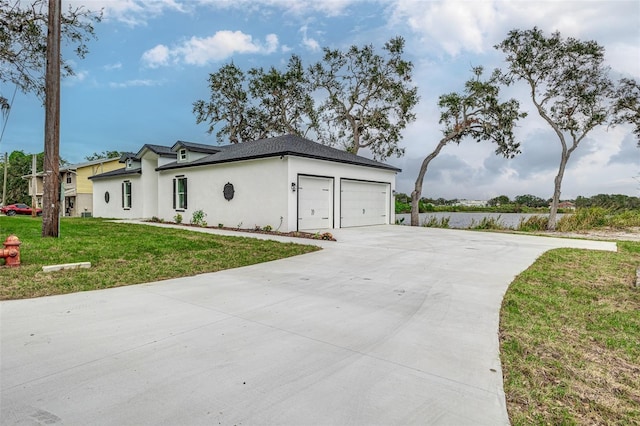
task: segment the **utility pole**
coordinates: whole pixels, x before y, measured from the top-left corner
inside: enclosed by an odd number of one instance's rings
[[[59,163],[60,113],[60,62],[61,18],[61,0],[48,0],[48,28],[46,57],[45,94],[45,126],[43,184],[43,212],[42,237],[59,237],[60,188]]]
[[[38,188],[36,175],[37,171],[37,155],[32,153],[32,174],[30,182],[32,198],[31,204],[32,210],[32,217],[37,217],[37,186]]]
[[[6,152],[5,151],[4,158],[4,171],[3,192],[2,201],[1,205],[4,206],[6,203],[6,194],[7,180],[8,160],[8,156]]]

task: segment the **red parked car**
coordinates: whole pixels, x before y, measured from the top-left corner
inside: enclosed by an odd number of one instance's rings
[[[30,215],[32,214],[32,208],[25,204],[11,204],[0,208],[0,212],[8,216],[12,216],[17,214]],[[38,216],[42,215],[42,209],[38,208],[37,207],[36,212]]]

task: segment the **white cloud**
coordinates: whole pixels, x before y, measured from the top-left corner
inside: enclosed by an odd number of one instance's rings
[[[154,68],[181,63],[200,66],[225,59],[235,54],[244,54],[251,53],[270,54],[276,51],[279,44],[278,37],[274,34],[268,34],[265,38],[265,42],[261,43],[253,40],[252,36],[239,31],[225,31],[217,31],[213,36],[202,38],[194,36],[178,45],[171,48],[161,44],[143,53],[141,60],[147,67]]]
[[[298,16],[306,16],[315,13],[320,13],[328,17],[333,17],[343,15],[351,4],[363,3],[361,0],[264,0],[198,0],[199,4],[228,9],[232,8],[239,9],[251,12],[263,11],[268,7],[281,9],[286,13]]]
[[[420,38],[426,51],[443,52],[453,57],[465,53],[486,53],[494,51],[493,46],[503,40],[511,29],[529,29],[537,26],[548,34],[559,30],[563,37],[574,37],[584,40],[595,40],[605,47],[608,59],[613,68],[627,74],[640,76],[640,60],[637,46],[638,34],[638,1],[621,0],[599,1],[516,1],[491,0],[475,1],[451,0],[437,1],[395,0],[392,7],[391,25],[398,28],[408,27]]]
[[[161,66],[165,66],[169,64],[171,54],[170,49],[163,45],[158,45],[153,48],[143,53],[141,60],[145,65],[151,68],[156,68]]]
[[[78,83],[85,81],[89,74],[89,72],[85,70],[75,70],[73,75],[68,76],[64,78],[63,82],[65,86],[72,86]]]
[[[450,55],[454,56],[463,51],[470,51],[476,53],[481,53],[487,49],[487,38],[492,32],[500,18],[493,1],[461,1],[425,2],[413,0],[400,0],[396,2],[392,21],[403,25],[408,24],[411,29],[422,36],[423,40],[428,43],[434,43]]]
[[[118,88],[141,87],[145,87],[158,86],[164,84],[160,81],[152,80],[138,79],[130,80],[122,82],[110,82],[108,87],[114,88]]]
[[[154,18],[159,16],[166,12],[180,12],[185,13],[190,10],[190,3],[174,0],[156,0],[152,1],[134,0],[64,0],[63,9],[66,9],[66,5],[70,5],[74,7],[82,6],[93,11],[103,11],[103,18],[106,22],[113,21],[121,22],[132,27],[145,25],[150,18]]]
[[[109,71],[122,69],[122,63],[120,62],[116,62],[118,63],[104,65],[103,68],[105,71]]]
[[[312,51],[316,51],[320,50],[320,46],[318,42],[315,39],[308,37],[307,33],[308,31],[308,27],[309,26],[305,25],[298,30],[302,33],[303,38],[302,43],[306,48]]]

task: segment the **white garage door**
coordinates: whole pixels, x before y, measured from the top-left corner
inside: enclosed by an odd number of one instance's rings
[[[356,181],[343,179],[341,182],[341,227],[365,226],[370,225],[385,224],[389,223],[389,193],[390,185],[387,183],[383,183]]]
[[[298,230],[309,230],[333,228],[333,178],[316,177],[306,176],[299,176],[298,181]]]

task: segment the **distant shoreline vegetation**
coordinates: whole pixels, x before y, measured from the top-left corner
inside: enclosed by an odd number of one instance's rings
[[[454,199],[448,200],[441,198],[436,199],[422,198],[419,202],[419,213],[438,212],[475,212],[498,213],[535,213],[544,214],[549,213],[549,201],[529,194],[517,196],[512,200],[503,195],[486,201],[475,201]],[[640,210],[640,197],[629,196],[620,194],[600,194],[592,197],[578,197],[574,200],[566,200],[560,203],[559,213],[573,213],[576,209],[591,208],[599,208],[607,210],[611,214],[627,211]],[[395,214],[411,213],[411,197],[405,194],[400,193],[395,195]]]

